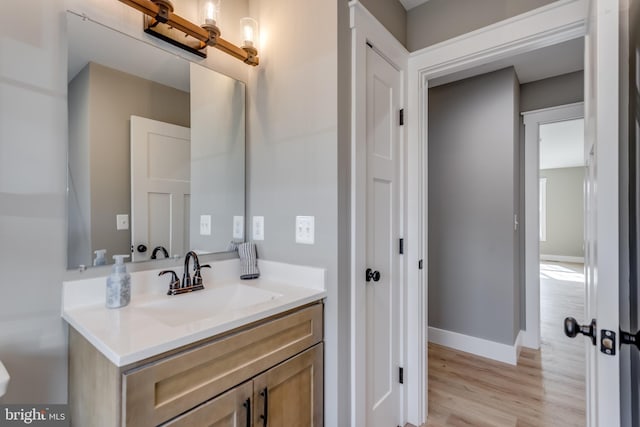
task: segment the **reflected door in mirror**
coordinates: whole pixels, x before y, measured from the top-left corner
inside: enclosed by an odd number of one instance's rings
[[[190,129],[184,127],[131,115],[131,178],[132,234],[133,261],[148,260],[152,253],[152,248],[165,247],[169,254],[183,254],[189,246],[190,166],[191,162],[190,143]],[[147,250],[142,252],[137,249],[141,245],[146,246]]]

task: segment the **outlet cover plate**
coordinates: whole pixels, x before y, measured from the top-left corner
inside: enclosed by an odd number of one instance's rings
[[[116,217],[116,229],[119,230],[128,230],[129,228],[129,215],[127,214],[117,214]]]
[[[206,236],[210,236],[211,234],[211,215],[201,215],[200,218],[200,235]]]
[[[233,238],[236,239],[243,239],[244,237],[244,217],[242,216],[234,216],[233,219]]]
[[[253,216],[252,225],[252,239],[257,241],[261,241],[264,240],[264,217],[262,216]]]
[[[296,243],[312,245],[314,244],[315,230],[315,216],[296,216]]]

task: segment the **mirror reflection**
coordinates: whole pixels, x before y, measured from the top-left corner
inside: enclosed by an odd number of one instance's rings
[[[130,254],[132,262],[183,255],[190,249],[200,254],[226,251],[233,247],[233,242],[244,240],[245,164],[245,88],[243,83],[186,60],[148,43],[133,38],[73,13],[68,13],[68,95],[69,129],[68,174],[68,268],[112,263],[115,254]]]

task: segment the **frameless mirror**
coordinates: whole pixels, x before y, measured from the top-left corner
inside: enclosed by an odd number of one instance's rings
[[[68,215],[68,268],[113,262],[112,254],[130,254],[133,262],[185,254],[190,249],[200,253],[225,252],[244,237],[245,182],[245,87],[243,83],[201,66],[144,41],[137,39],[70,12],[67,16],[68,30],[68,110],[69,126],[67,211]]]

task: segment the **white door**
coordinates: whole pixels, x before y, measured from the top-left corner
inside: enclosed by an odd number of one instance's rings
[[[131,215],[132,257],[133,261],[148,260],[155,247],[162,246],[167,250],[170,256],[177,254],[183,255],[189,246],[188,242],[189,234],[190,161],[190,128],[183,127],[131,115]],[[147,248],[144,252],[138,250],[139,245],[143,245]]]
[[[585,54],[585,141],[587,164],[587,173],[585,193],[585,258],[586,287],[585,324],[595,318],[597,323],[597,337],[595,347],[590,340],[584,340],[587,351],[587,422],[588,426],[613,427],[620,425],[619,361],[618,346],[614,346],[615,356],[601,351],[601,340],[606,331],[613,331],[619,341],[619,249],[618,224],[619,198],[618,194],[619,116],[619,57],[618,48],[619,26],[619,0],[591,0]]]
[[[366,149],[366,257],[367,271],[364,278],[366,282],[366,388],[367,427],[393,427],[401,424],[401,402],[399,378],[402,327],[400,322],[401,296],[398,243],[400,235],[400,184],[399,175],[400,163],[399,138],[400,132],[399,123],[400,73],[370,47],[367,54],[366,124],[367,128]]]

